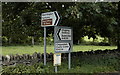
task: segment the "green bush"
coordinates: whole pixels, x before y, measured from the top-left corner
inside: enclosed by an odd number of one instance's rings
[[[72,69],[68,70],[68,60],[63,59],[61,65],[62,66],[58,66],[58,73],[90,73],[90,74],[94,73],[109,72],[119,71],[120,69],[120,58],[119,56],[120,52],[116,51],[111,51],[111,53],[109,49],[108,51],[106,49],[105,54],[103,50],[103,53],[96,53],[96,52],[92,54],[89,53],[91,52],[83,53],[84,54],[77,56],[79,57],[71,57],[71,68]],[[3,66],[3,70],[2,73],[19,73],[17,74],[26,73],[54,73],[54,67],[52,62],[47,62],[47,65],[45,66],[44,67],[43,63],[38,63],[28,66],[29,65],[19,64],[13,67],[11,66]]]
[[[47,66],[49,65],[44,66],[43,63],[37,63],[35,64],[30,66],[22,64],[16,65],[15,67],[11,66],[9,66],[3,67],[3,69],[2,73],[15,73],[19,74],[24,73],[51,73],[54,71],[50,68],[53,66]]]
[[[2,38],[2,45],[7,45],[8,43],[8,38],[4,36],[3,36],[1,37],[0,38],[1,40]]]

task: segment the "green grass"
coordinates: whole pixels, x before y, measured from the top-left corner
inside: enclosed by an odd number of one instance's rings
[[[44,51],[44,46],[36,45],[35,46],[31,47],[33,46],[5,46],[7,47],[3,46],[2,49],[2,55],[13,54],[33,54],[34,52],[38,52],[43,53]],[[86,45],[88,46],[84,45],[74,45],[73,48],[73,52],[80,51],[86,51],[95,50],[102,49],[100,50],[111,49],[115,49],[118,47],[114,46],[98,46],[88,45],[90,46]],[[47,45],[47,53],[51,53],[50,52],[54,53],[54,46],[53,45],[49,46],[51,45]]]

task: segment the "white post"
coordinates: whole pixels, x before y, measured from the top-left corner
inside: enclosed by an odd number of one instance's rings
[[[55,73],[57,73],[57,66],[55,66]]]
[[[68,58],[68,69],[72,68],[71,67],[71,53],[69,51]]]
[[[44,27],[44,65],[46,65],[46,27]]]

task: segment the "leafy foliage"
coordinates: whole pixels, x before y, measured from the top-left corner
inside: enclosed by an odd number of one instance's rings
[[[73,54],[71,60],[72,60],[71,64],[71,68],[72,69],[68,70],[68,61],[66,59],[68,58],[61,58],[63,59],[61,65],[62,66],[58,66],[58,73],[92,73],[90,74],[105,72],[109,72],[107,73],[111,72],[118,71],[120,70],[119,66],[120,68],[120,60],[119,56],[120,52],[119,50],[104,50],[106,51],[96,50],[98,51],[94,51],[78,52],[74,53],[74,56]],[[15,66],[3,66],[3,70],[2,73],[6,73],[10,74],[9,73],[13,74],[15,73],[19,74],[26,73],[54,73],[54,67],[52,62],[50,60],[45,67],[43,64],[44,63],[37,63],[32,65],[28,65],[18,64]]]
[[[74,2],[70,3],[62,2],[32,2],[26,3],[22,2],[12,3],[8,2],[10,3],[5,2],[7,3],[3,3],[3,25],[2,29],[3,31],[3,36],[6,36],[8,39],[10,44],[13,43],[21,43],[21,44],[25,43],[29,36],[36,37],[35,39],[38,40],[39,38],[39,37],[43,37],[43,28],[41,28],[40,23],[41,17],[40,19],[41,13],[45,12],[54,11],[58,11],[61,16],[61,20],[59,24],[59,26],[68,26],[73,28],[73,32],[74,38],[73,37],[74,43],[75,45],[82,37],[87,36],[90,38],[93,37],[91,38],[95,39],[97,35],[111,39],[116,42],[119,41],[120,37],[119,39],[120,33],[119,35],[120,28],[118,14],[118,3],[114,3],[110,2],[106,3],[88,3]],[[53,27],[48,27],[47,30],[48,31],[47,35],[52,33],[53,35]]]
[[[48,65],[46,66],[43,65],[43,63],[37,63],[31,66],[27,66],[27,65],[20,64],[15,67],[4,67],[4,69],[3,73],[15,73],[19,74],[24,73],[51,73],[52,71],[52,69],[47,69],[50,67]]]

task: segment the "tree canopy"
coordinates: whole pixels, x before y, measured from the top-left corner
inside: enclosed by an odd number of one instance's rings
[[[98,3],[76,2],[6,2],[2,3],[3,10],[2,11],[2,19],[3,25],[2,23],[3,36],[5,36],[10,40],[14,43],[18,42],[19,43],[24,43],[27,41],[28,37],[28,36],[43,37],[43,29],[40,24],[41,24],[41,13],[45,12],[54,11],[58,11],[61,17],[61,22],[60,20],[59,26],[68,26],[73,28],[74,42],[75,43],[82,37],[87,36],[90,38],[92,37],[94,40],[98,34],[99,36],[103,37],[106,37],[111,39],[114,40],[119,43],[120,37],[120,28],[118,14],[118,3],[109,2],[103,3]],[[53,35],[53,27],[49,28],[48,29],[48,34],[52,33]]]

